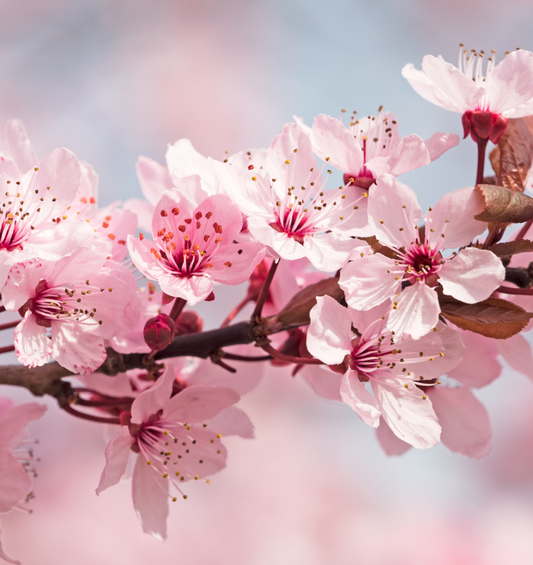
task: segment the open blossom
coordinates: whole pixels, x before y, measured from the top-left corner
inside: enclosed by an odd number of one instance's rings
[[[461,360],[464,350],[459,334],[439,322],[432,332],[417,341],[408,338],[398,339],[386,326],[387,305],[381,305],[367,312],[345,308],[328,296],[318,297],[316,306],[311,310],[311,322],[308,333],[307,346],[311,354],[343,374],[340,386],[340,396],[367,424],[377,428],[381,416],[397,437],[417,448],[423,449],[436,445],[439,441],[441,429],[425,388],[435,385],[439,377],[457,365]],[[370,384],[373,394],[364,386],[366,382]]]
[[[65,211],[75,198],[80,184],[80,166],[77,158],[69,150],[61,148],[56,149],[40,162],[32,161],[35,155],[20,150],[22,143],[17,145],[12,139],[14,135],[22,136],[25,132],[20,122],[10,123],[0,131],[0,139],[10,150],[5,149],[3,153],[15,155],[18,162],[7,156],[0,156],[0,183],[3,187],[0,196],[0,288],[4,285],[9,271],[14,264],[38,257],[45,260],[56,260],[73,251],[94,235],[94,231],[85,223],[68,217]],[[18,163],[25,168],[19,171]],[[26,168],[32,162],[31,168]]]
[[[184,481],[202,478],[217,472],[225,466],[226,451],[220,440],[220,434],[203,423],[239,401],[239,395],[231,389],[222,387],[191,386],[171,397],[175,378],[174,368],[170,365],[152,387],[140,394],[133,402],[130,414],[123,413],[121,419],[124,424],[119,433],[106,447],[106,463],[96,494],[118,483],[125,472],[128,459],[132,452],[138,454],[132,480],[133,502],[144,531],[162,539],[166,538],[166,522],[169,500],[177,501],[177,497],[169,492],[171,486],[185,498],[180,487]]]
[[[253,163],[244,170],[232,165],[212,162],[223,189],[247,217],[248,228],[254,237],[272,250],[275,256],[292,260],[307,257],[314,267],[323,271],[334,271],[344,263],[353,244],[350,235],[364,235],[367,224],[366,212],[358,207],[367,199],[362,194],[357,202],[348,198],[344,186],[327,191],[312,151],[310,139],[297,124],[286,124],[281,133],[273,141],[268,151],[266,169],[259,171]]]
[[[167,295],[185,299],[192,305],[208,297],[212,291],[214,282],[236,285],[246,281],[255,267],[264,257],[265,250],[257,244],[237,241],[242,225],[242,215],[226,195],[214,195],[201,200],[197,207],[180,195],[179,189],[193,193],[201,192],[200,179],[196,174],[180,181],[177,189],[166,191],[157,204],[152,221],[152,241],[128,236],[128,249],[137,268],[150,280],[156,280]]]
[[[460,142],[456,134],[437,133],[425,142],[416,133],[402,138],[399,133],[396,117],[391,112],[384,112],[380,109],[377,116],[370,116],[358,119],[353,114],[347,127],[339,120],[323,114],[316,117],[312,130],[312,138],[318,155],[327,159],[328,163],[344,172],[344,184],[351,183],[366,190],[382,174],[388,173],[397,176],[425,165],[436,159],[446,151]]]
[[[111,338],[114,334],[127,333],[132,325],[136,325],[139,315],[139,307],[134,276],[121,265],[106,260],[108,250],[91,250],[83,248],[71,255],[56,262],[36,260],[16,265],[11,271],[3,294],[6,310],[19,311],[23,319],[15,329],[14,336],[15,351],[20,361],[26,366],[33,367],[45,364],[51,355],[59,364],[73,372],[82,374],[94,371],[106,358],[104,339]]]
[[[518,118],[533,114],[533,52],[518,50],[507,55],[499,64],[495,66],[495,51],[491,53],[484,71],[483,66],[484,53],[473,50],[469,53],[461,44],[458,68],[447,62],[440,56],[425,55],[422,62],[422,71],[416,70],[412,64],[407,64],[401,72],[417,93],[427,100],[443,108],[463,114],[463,122],[465,137],[470,133],[474,140],[489,139],[496,144],[505,129],[509,118]]]
[[[398,335],[409,334],[416,340],[431,330],[437,323],[440,309],[435,286],[440,282],[444,293],[466,303],[474,303],[487,299],[504,280],[505,270],[500,260],[490,251],[468,247],[445,258],[440,251],[469,245],[474,237],[484,231],[485,224],[474,219],[474,215],[481,211],[483,204],[474,188],[464,188],[445,195],[425,216],[425,229],[418,229],[422,213],[413,190],[390,175],[383,175],[378,180],[369,203],[369,220],[374,233],[382,245],[389,247],[389,256],[379,253],[373,254],[368,246],[357,247],[351,255],[352,261],[342,269],[339,283],[345,293],[347,302],[352,308],[368,310],[385,301],[393,301],[393,309],[387,327]]]

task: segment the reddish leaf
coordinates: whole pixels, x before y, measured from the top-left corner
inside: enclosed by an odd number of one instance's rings
[[[523,223],[533,218],[533,198],[505,187],[482,184],[476,187],[483,197],[485,202],[485,209],[474,217],[479,221],[490,222]]]
[[[519,240],[517,241],[512,241],[503,243],[499,243],[491,246],[488,250],[493,252],[496,256],[501,257],[506,257],[521,253],[529,252],[533,252],[533,242],[529,240]]]
[[[439,292],[439,299],[442,315],[451,322],[462,329],[471,331],[494,339],[506,339],[520,332],[526,326],[533,315],[511,302],[497,298],[491,298],[475,304],[466,304]]]
[[[287,328],[309,324],[310,320],[309,312],[316,304],[316,297],[321,296],[328,295],[340,302],[344,296],[343,292],[338,284],[338,277],[332,277],[306,287],[296,294],[274,319],[274,323],[278,322],[282,328]]]
[[[515,191],[524,192],[527,178],[533,162],[533,135],[530,129],[531,125],[531,117],[525,118],[509,119],[505,132],[501,136],[498,143],[498,151],[494,150],[490,155],[490,159],[494,169],[498,177],[498,184],[511,189]],[[496,159],[498,162],[495,167]]]

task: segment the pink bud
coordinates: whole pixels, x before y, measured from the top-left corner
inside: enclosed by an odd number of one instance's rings
[[[161,314],[148,320],[145,325],[144,330],[144,340],[149,347],[154,350],[160,351],[166,348],[172,341],[175,331],[174,321],[167,314]]]
[[[187,310],[181,313],[179,317],[175,324],[175,329],[176,335],[182,335],[196,333],[202,331],[203,326],[203,322],[200,316],[195,312]]]

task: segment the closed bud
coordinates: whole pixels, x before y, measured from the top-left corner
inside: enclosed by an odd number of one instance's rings
[[[175,331],[176,335],[181,335],[197,333],[202,331],[203,326],[203,322],[200,316],[196,312],[190,311],[185,311],[180,314],[178,319],[175,323]]]
[[[145,325],[143,334],[146,344],[153,350],[161,351],[167,347],[171,342],[175,333],[175,325],[173,320],[167,314],[161,314],[148,320]]]

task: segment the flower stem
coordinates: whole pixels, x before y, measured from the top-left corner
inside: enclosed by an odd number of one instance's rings
[[[257,318],[261,316],[262,308],[267,297],[269,289],[278,266],[281,259],[276,259],[272,264],[266,277],[264,282],[259,296],[252,314],[252,319]]]
[[[250,299],[249,295],[246,295],[244,299],[231,311],[222,323],[220,327],[223,328],[223,327],[227,327],[235,317],[248,303],[252,299]]]
[[[522,295],[533,295],[533,288],[516,288],[504,286],[501,286],[496,289],[496,292],[507,293],[505,294]]]
[[[296,357],[284,354],[278,351],[272,347],[268,344],[261,346],[263,350],[270,354],[274,358],[285,362],[299,364],[323,364],[323,362],[318,359],[313,358],[301,357]]]
[[[0,354],[15,351],[15,349],[14,345],[8,345],[10,346],[0,347]]]
[[[182,298],[176,298],[173,305],[172,309],[169,315],[174,321],[175,322],[177,322],[178,318],[186,304],[186,300]]]
[[[95,416],[88,414],[83,413],[73,409],[69,404],[65,404],[62,408],[68,413],[79,418],[87,420],[92,421],[103,423],[114,424],[121,424],[120,419],[118,418],[111,418]]]
[[[477,171],[476,180],[476,185],[483,184],[484,174],[484,169],[486,149],[488,143],[488,139],[479,139],[477,143],[478,149]]]
[[[523,239],[526,234],[533,223],[533,220],[528,220],[522,227],[516,236],[514,237],[514,241],[517,241]]]
[[[17,326],[21,321],[20,318],[19,320],[15,320],[15,321],[0,325],[0,331],[3,330],[12,328]]]

